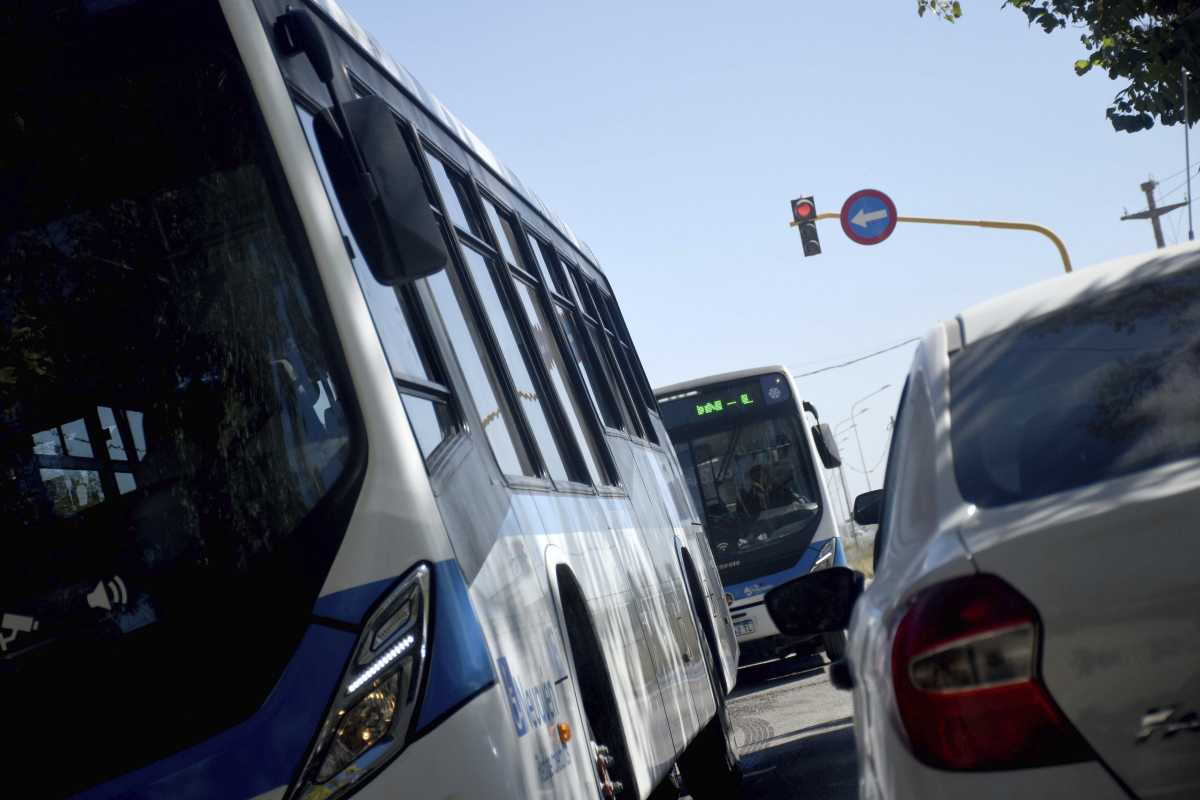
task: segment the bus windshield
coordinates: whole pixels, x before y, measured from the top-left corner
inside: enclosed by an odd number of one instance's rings
[[[764,390],[759,378],[748,383],[706,387],[693,395],[667,400],[659,404],[694,500],[703,513],[710,542],[724,581],[728,584],[774,571],[778,564],[789,565],[809,545],[821,515],[821,499],[799,409],[781,380]],[[770,389],[784,390],[784,397]]]
[[[248,84],[215,1],[211,3],[23,3],[8,11],[0,35],[6,87],[0,114],[0,516],[4,523],[4,554],[0,562],[0,700],[13,727],[5,759],[39,781],[38,796],[58,796],[139,766],[228,726],[260,705],[299,641],[343,530],[329,495],[352,461],[348,391],[312,292],[302,238],[297,236]],[[105,747],[65,725],[93,727],[118,746]]]

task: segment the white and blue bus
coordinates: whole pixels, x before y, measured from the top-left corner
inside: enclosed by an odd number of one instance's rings
[[[610,284],[589,251],[460,123],[330,0],[69,0],[13,4],[0,21],[5,96],[0,125],[0,630],[0,705],[4,714],[3,785],[27,797],[151,798],[646,797],[680,772],[694,797],[728,797],[739,775],[724,701],[736,678],[737,647],[713,559]]]
[[[764,594],[774,586],[815,570],[845,565],[845,557],[827,472],[841,464],[836,444],[828,425],[820,423],[815,407],[801,399],[787,368],[776,366],[713,375],[656,389],[661,417],[680,460],[693,501],[703,515],[739,643],[742,665],[823,647],[831,661],[844,656],[845,636],[842,632],[816,637],[792,637],[780,633],[765,610]]]

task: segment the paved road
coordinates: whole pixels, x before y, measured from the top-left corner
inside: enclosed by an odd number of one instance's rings
[[[743,759],[745,800],[781,800],[801,797],[805,800],[853,800],[857,797],[856,760],[851,719],[852,705],[849,693],[837,691],[829,683],[823,658],[806,659],[794,658],[743,669],[729,705]]]

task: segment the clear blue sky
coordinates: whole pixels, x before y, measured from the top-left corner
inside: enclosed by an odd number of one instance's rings
[[[1051,243],[1032,234],[900,225],[887,243],[866,248],[847,241],[835,220],[821,223],[822,256],[804,259],[796,232],[788,227],[790,198],[813,193],[820,211],[836,211],[849,193],[868,186],[889,192],[901,214],[1026,220],[1048,225],[1063,237],[1077,267],[1153,246],[1148,222],[1118,222],[1122,210],[1145,207],[1138,185],[1150,174],[1164,180],[1183,168],[1183,130],[1174,126],[1131,135],[1113,132],[1103,113],[1118,86],[1101,74],[1075,77],[1071,63],[1082,54],[1077,31],[1044,34],[997,0],[964,2],[965,17],[956,25],[916,17],[915,1],[709,3],[610,0],[604,3],[482,2],[395,3],[391,0],[341,0],[348,11],[469,126],[592,247],[612,281],[654,385],[755,365],[780,362],[801,373],[917,336],[971,304],[1062,271]],[[889,382],[893,387],[863,404],[860,429],[868,469],[880,461],[887,444],[886,428],[912,355],[905,349],[798,383],[830,423],[849,416],[851,403]],[[1168,242],[1186,238],[1186,221],[1179,211],[1164,220]],[[866,488],[862,476],[848,470],[852,493]],[[846,462],[862,468],[851,438]],[[1160,194],[1177,186],[1183,175],[1164,181]],[[1183,199],[1182,188],[1164,201]]]

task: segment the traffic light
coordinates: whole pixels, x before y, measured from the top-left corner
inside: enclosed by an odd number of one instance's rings
[[[799,230],[804,254],[807,257],[821,254],[821,249],[816,224],[817,214],[814,201],[812,196],[805,196],[791,200],[791,207],[794,221]]]

